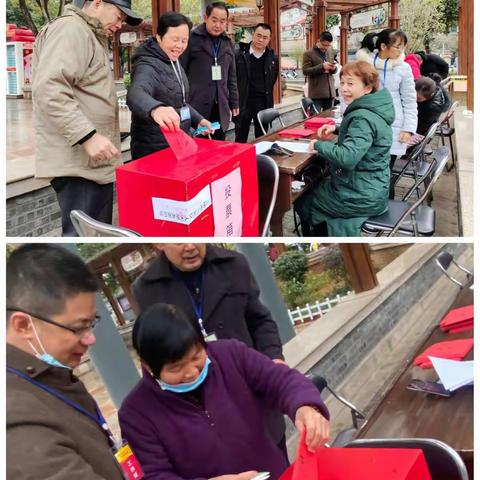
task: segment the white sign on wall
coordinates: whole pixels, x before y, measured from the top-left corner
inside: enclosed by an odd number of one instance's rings
[[[295,25],[282,30],[281,33],[281,40],[301,40],[305,38],[304,29],[304,27],[300,25]]]
[[[352,15],[350,19],[350,25],[352,29],[383,25],[387,19],[387,13],[386,9],[382,7],[359,13]]]
[[[125,45],[126,44],[130,44],[134,43],[137,39],[137,33],[135,32],[124,32],[120,34],[120,43]]]

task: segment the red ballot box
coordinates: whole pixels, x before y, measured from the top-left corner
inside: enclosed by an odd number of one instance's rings
[[[170,145],[174,146],[139,159],[117,168],[116,173],[119,220],[119,225],[133,230],[144,236],[258,236],[258,188],[255,149],[253,145],[189,138],[181,132],[175,132],[173,140],[169,139]]]
[[[418,449],[374,448],[328,448],[322,447],[312,453],[307,450],[303,442],[304,435],[303,433],[296,460],[282,475],[279,480],[432,480],[422,450]]]

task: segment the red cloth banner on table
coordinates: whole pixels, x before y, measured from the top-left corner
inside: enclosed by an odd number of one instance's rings
[[[434,344],[430,346],[420,355],[414,360],[414,365],[424,368],[432,368],[433,366],[428,357],[430,356],[454,360],[461,360],[466,357],[473,347],[474,343],[473,338],[469,339],[463,339],[440,342]]]
[[[419,449],[411,449],[377,448],[373,449],[365,448],[320,448],[314,453],[308,452],[302,440],[297,457],[294,463],[281,475],[280,480],[432,480],[430,475],[423,452]]]
[[[335,125],[335,120],[334,118],[322,117],[314,117],[309,119],[304,122],[304,126],[308,128],[312,128],[317,129],[324,125]]]
[[[315,133],[315,131],[310,129],[306,129],[296,128],[294,129],[286,129],[279,132],[278,131],[278,135],[282,137],[293,138],[298,138],[307,137]]]
[[[469,305],[451,310],[440,322],[440,328],[444,331],[448,331],[452,329],[456,329],[465,327],[469,326],[473,326],[474,318],[474,310],[473,305]]]
[[[116,168],[119,225],[133,230],[144,236],[258,236],[258,186],[255,149],[253,145],[190,138],[182,132],[183,136],[176,131],[169,138],[175,148],[168,148]]]

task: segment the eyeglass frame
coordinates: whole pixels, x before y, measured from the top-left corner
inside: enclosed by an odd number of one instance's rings
[[[77,329],[76,328],[67,326],[59,323],[53,320],[28,312],[23,309],[15,307],[7,307],[6,310],[14,312],[17,311],[38,319],[46,323],[48,323],[61,328],[67,330],[71,332],[79,338],[81,338],[93,330],[97,326],[101,319],[100,315],[96,314],[94,319],[88,327],[81,327]]]

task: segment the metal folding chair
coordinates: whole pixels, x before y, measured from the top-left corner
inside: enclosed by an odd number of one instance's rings
[[[269,109],[262,110],[258,112],[257,117],[259,123],[261,127],[263,134],[266,135],[268,127],[274,120],[278,119],[278,120],[282,127],[285,127],[285,125],[278,110],[274,108],[267,108]]]
[[[279,177],[279,169],[277,164],[271,157],[261,154],[256,155],[257,163],[258,184],[259,192],[259,235],[263,237],[268,235],[269,228],[272,215],[278,191]]]
[[[79,210],[72,210],[70,213],[71,220],[74,227],[79,236],[84,237],[140,237],[141,235],[133,231],[128,229],[107,224],[96,220]]]
[[[450,253],[446,251],[442,251],[436,258],[436,262],[439,267],[446,276],[451,281],[457,285],[462,289],[470,285],[473,280],[473,273],[464,267],[458,264]],[[453,265],[466,274],[466,281],[462,282],[453,277],[448,271],[448,269],[453,262]]]
[[[316,107],[312,99],[308,97],[305,97],[301,99],[301,107],[304,115],[306,119],[310,118],[312,116],[320,113]]]

